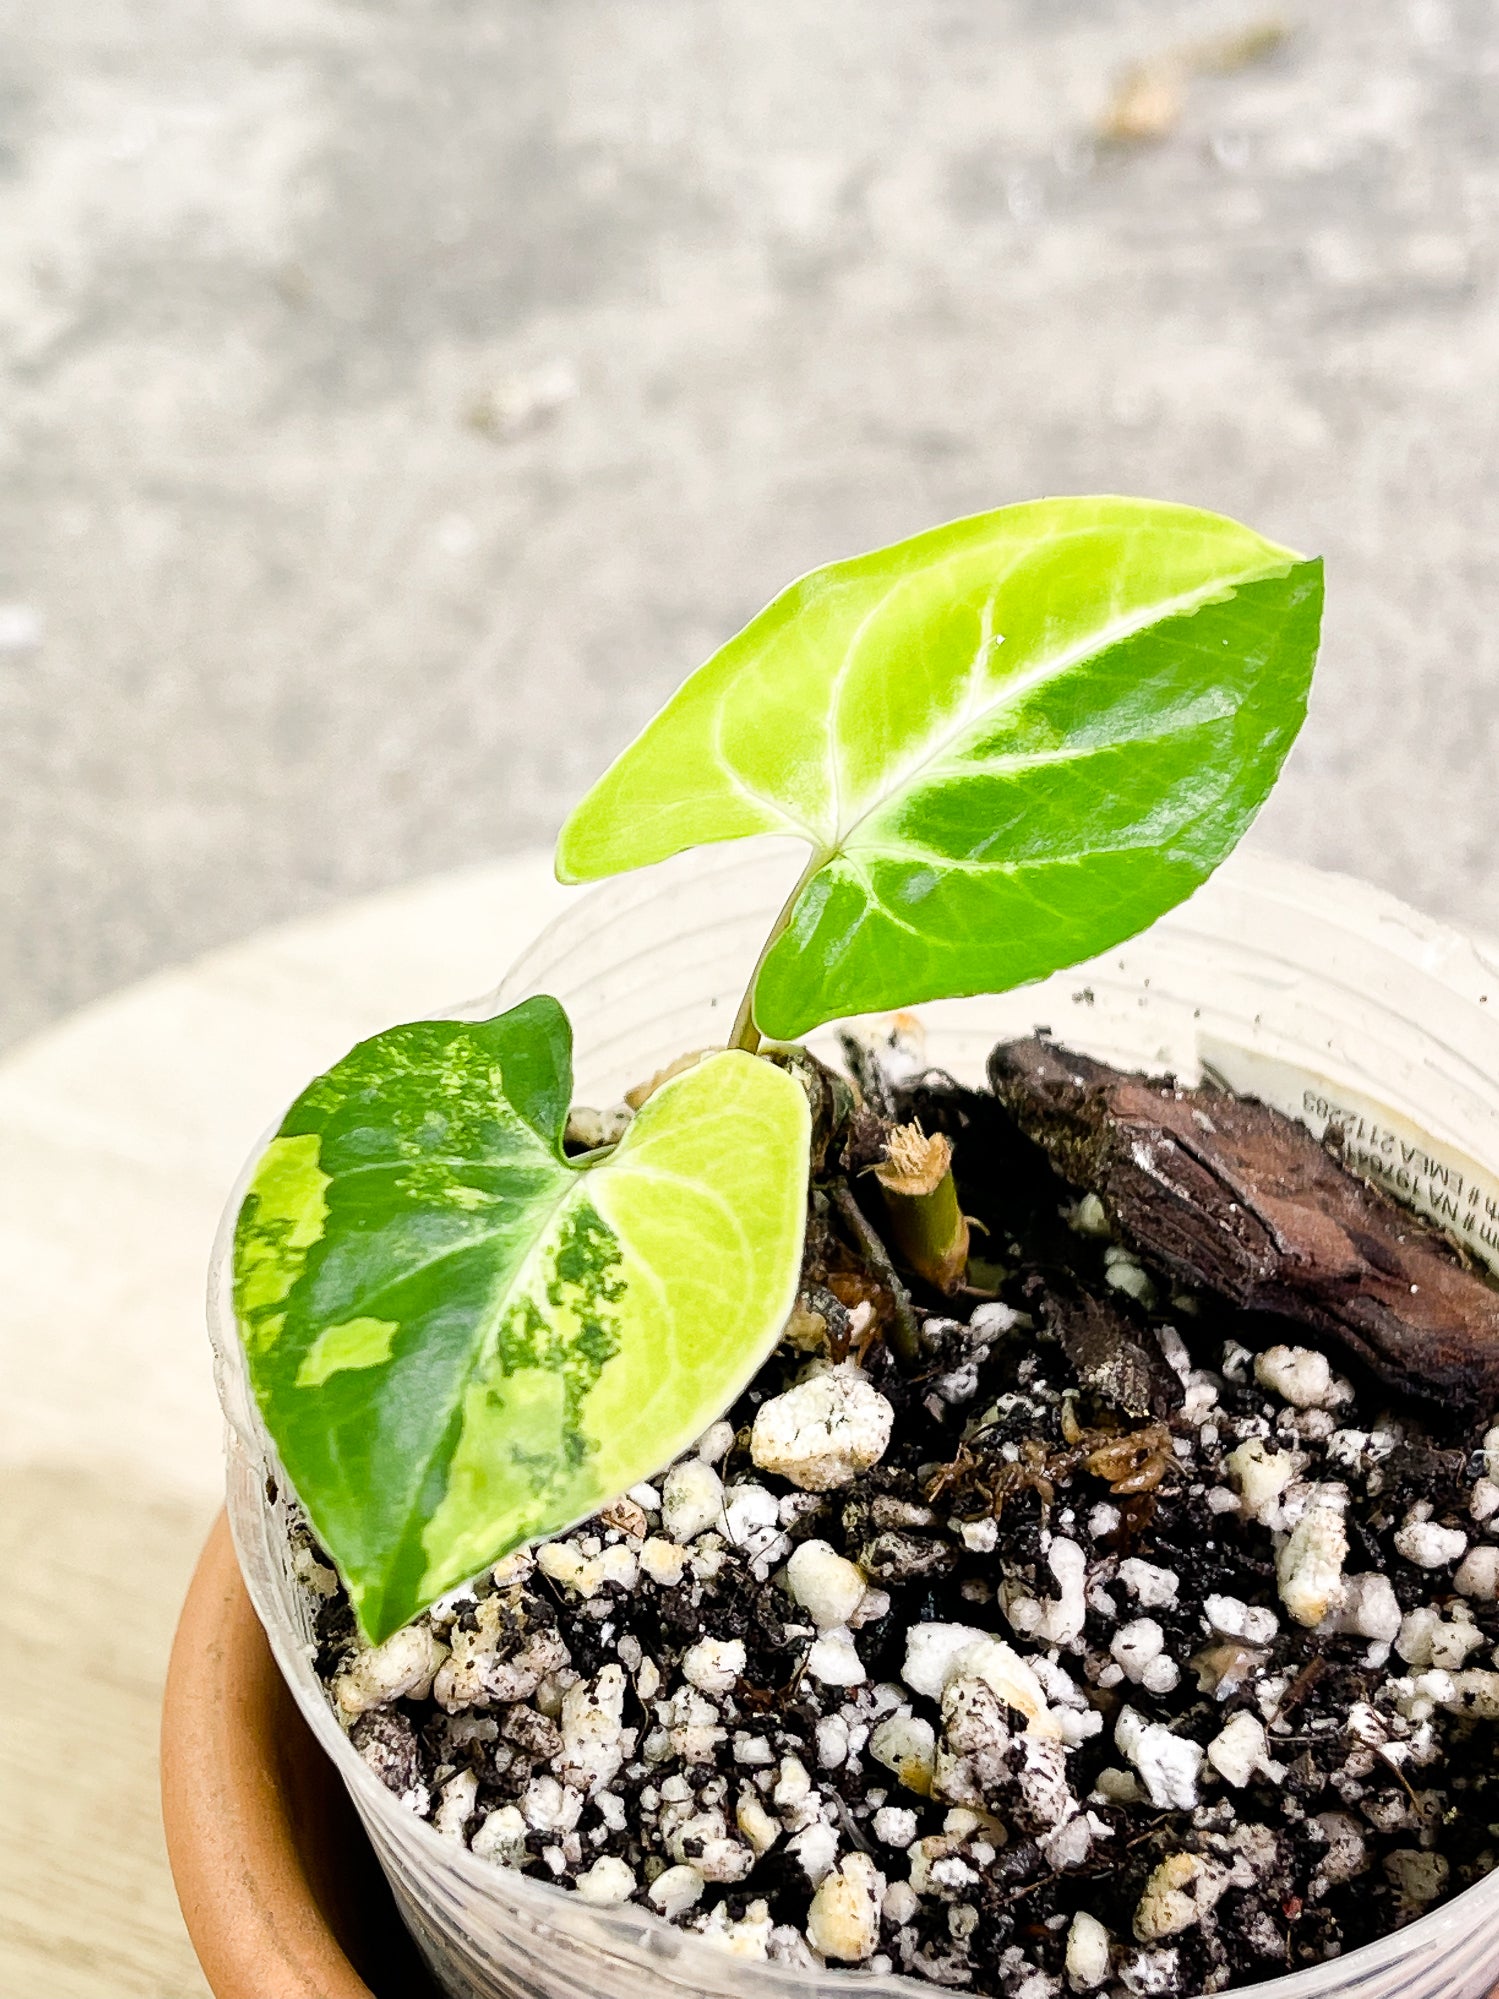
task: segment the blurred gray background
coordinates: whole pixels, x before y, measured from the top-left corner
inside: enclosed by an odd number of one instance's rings
[[[1329,560],[1329,623],[1314,719],[1256,838],[1376,879],[1425,906],[1499,929],[1494,701],[1499,682],[1495,389],[1499,366],[1499,32],[1493,0],[1303,0],[1284,14],[1194,0],[182,0],[12,4],[0,47],[0,449],[0,1037],[15,1038],[99,992],[272,920],[366,889],[550,837],[569,801],[687,670],[797,571],[955,514],[1050,490],[1126,489],[1218,506]]]

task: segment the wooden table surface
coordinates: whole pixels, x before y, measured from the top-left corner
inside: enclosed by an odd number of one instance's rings
[[[355,903],[259,937],[93,1005],[0,1060],[0,1760],[0,1991],[17,1999],[201,1999],[206,1989],[179,1918],[161,1839],[156,1785],[159,1696],[177,1609],[221,1493],[220,1432],[202,1313],[204,1273],[221,1205],[243,1158],[305,1080],[366,1033],[486,991],[564,899],[544,854],[531,853]]]

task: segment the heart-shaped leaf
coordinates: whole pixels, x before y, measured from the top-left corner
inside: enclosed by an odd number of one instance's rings
[[[713,1054],[657,1089],[611,1154],[578,1166],[561,1151],[571,1085],[571,1034],[562,1007],[543,996],[483,1023],[428,1021],[398,1027],[361,1044],[302,1094],[262,1159],[238,1218],[234,1294],[255,1393],[290,1480],[347,1583],[364,1632],[376,1643],[444,1592],[514,1547],[570,1525],[669,1461],[733,1401],[768,1355],[792,1306],[799,1273],[808,1170],[809,1116],[804,1092],[782,1069],[740,1053]]]
[[[812,861],[755,981],[754,1017],[762,1032],[790,1039],[835,1016],[1020,985],[1111,947],[1189,894],[1232,849],[1266,796],[1303,718],[1321,616],[1321,569],[1227,519],[1187,508],[1116,497],[1035,501],[968,519],[811,574],[790,588],[693,675],[574,810],[558,843],[559,876],[587,880],[658,861],[693,845],[758,833],[797,834],[812,845]]]

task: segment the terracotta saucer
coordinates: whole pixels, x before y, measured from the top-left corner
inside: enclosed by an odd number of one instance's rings
[[[176,1633],[164,1699],[161,1760],[163,1814],[170,1862],[186,1926],[215,1999],[437,1999],[337,1774],[308,1731],[282,1681],[242,1583],[226,1520],[221,1515],[198,1563]]]

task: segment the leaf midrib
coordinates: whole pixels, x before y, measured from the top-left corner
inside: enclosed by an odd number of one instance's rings
[[[963,714],[899,771],[889,774],[864,809],[838,834],[836,846],[823,850],[820,865],[845,854],[857,830],[897,795],[913,787],[920,773],[943,759],[982,719],[989,721],[1019,704],[1026,696],[1080,664],[1158,624],[1189,611],[1197,610],[1224,594],[1235,592],[1246,584],[1290,572],[1297,559],[1289,555],[1284,562],[1213,579],[1175,597],[1156,600],[1141,616],[1096,629],[1086,641],[1040,661],[1016,676],[983,704],[966,706]]]

